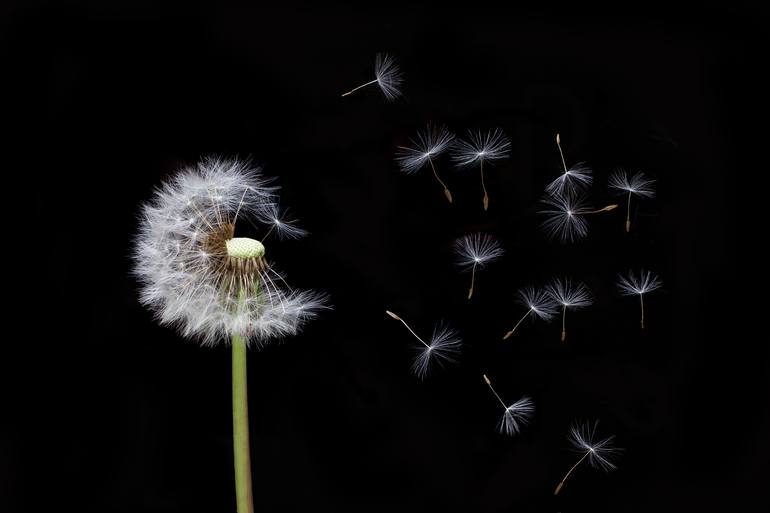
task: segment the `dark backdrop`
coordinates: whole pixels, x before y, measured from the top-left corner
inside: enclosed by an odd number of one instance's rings
[[[207,154],[251,156],[282,183],[285,197],[313,236],[269,248],[294,285],[328,290],[335,307],[297,337],[248,354],[255,505],[258,511],[759,511],[766,507],[768,440],[766,340],[748,335],[761,318],[746,316],[750,298],[739,293],[738,228],[748,215],[737,198],[739,182],[755,164],[747,152],[762,121],[755,102],[761,65],[761,13],[734,8],[678,12],[652,5],[626,12],[544,8],[498,10],[476,4],[459,9],[386,5],[305,8],[129,1],[10,5],[3,8],[6,98],[19,144],[8,144],[8,170],[27,182],[5,193],[24,205],[8,208],[25,242],[11,245],[9,279],[22,285],[20,307],[30,318],[4,342],[5,419],[0,430],[0,509],[7,511],[160,512],[233,511],[229,354],[226,346],[204,349],[157,325],[138,303],[128,255],[140,205],[163,178]],[[563,246],[545,239],[539,227],[538,198],[561,166],[553,137],[558,130],[569,162],[584,160],[596,170],[595,203],[609,201],[606,179],[615,165],[642,170],[658,179],[658,198],[638,204],[631,235],[624,234],[622,211],[594,218],[587,241]],[[501,127],[512,139],[512,157],[488,169],[491,209],[483,213],[477,174],[453,172],[445,159],[438,163],[456,198],[451,208],[428,172],[404,177],[393,164],[394,148],[432,119],[461,134],[471,128]],[[569,317],[570,339],[560,344],[558,323],[527,323],[512,341],[498,341],[522,312],[513,302],[515,289],[566,274],[587,283],[597,298],[594,307]],[[461,362],[421,383],[409,372],[412,338],[383,311],[396,311],[424,334],[442,317],[460,329],[466,345]],[[551,491],[574,460],[565,437],[571,421],[600,418],[600,432],[615,435],[625,452],[614,474],[581,467],[556,499]],[[453,267],[452,241],[475,229],[497,235],[508,254],[478,275],[476,298],[465,300],[468,277]],[[480,377],[487,372],[507,401],[529,393],[539,408],[531,426],[514,439],[494,432],[501,410]],[[374,87],[342,99],[340,93],[370,79],[377,51],[395,54],[406,77],[404,99],[389,105]],[[615,273],[642,266],[660,273],[665,287],[647,298],[648,330],[640,332],[636,299],[616,296]],[[740,188],[748,197],[761,196],[760,183],[747,180]]]

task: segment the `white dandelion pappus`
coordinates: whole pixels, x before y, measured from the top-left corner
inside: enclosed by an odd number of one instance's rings
[[[455,137],[444,125],[430,125],[423,131],[418,131],[416,139],[410,139],[411,146],[398,146],[396,154],[396,160],[402,172],[412,174],[423,168],[426,164],[430,164],[434,176],[443,188],[445,196],[450,203],[452,203],[452,195],[445,183],[440,178],[436,170],[433,159],[449,148]]]
[[[407,329],[422,345],[416,347],[417,354],[412,365],[412,370],[419,379],[424,380],[434,366],[434,362],[440,366],[456,363],[458,357],[461,351],[462,341],[457,331],[444,322],[440,322],[435,326],[429,343],[427,343],[413,331],[411,327],[398,315],[386,309],[386,314],[402,323]]]
[[[503,408],[504,412],[498,424],[498,432],[505,435],[513,436],[519,433],[524,425],[528,424],[535,411],[534,403],[530,397],[524,396],[510,405],[507,405],[493,387],[489,378],[484,373],[483,377],[486,383]]]
[[[274,229],[279,239],[298,239],[307,236],[308,232],[296,225],[297,221],[290,217],[290,212],[288,208],[281,208],[277,202],[272,202],[265,205],[257,214],[259,221],[270,227],[268,231],[263,237],[265,240]]]
[[[542,226],[549,237],[557,239],[563,243],[573,242],[586,237],[588,233],[588,223],[582,216],[614,210],[618,204],[611,204],[599,209],[593,209],[589,207],[586,197],[581,194],[557,194],[552,196],[546,196],[540,201],[545,205],[544,209],[537,212],[546,216]]]
[[[582,423],[575,423],[571,426],[568,437],[569,442],[573,451],[583,455],[570,469],[555,489],[554,495],[558,495],[566,480],[578,465],[587,458],[590,466],[608,472],[616,469],[617,467],[613,460],[622,450],[614,445],[614,435],[598,440],[596,438],[596,430],[598,426],[598,420],[592,425],[586,422]]]
[[[468,132],[468,140],[458,139],[452,150],[452,159],[459,168],[469,167],[479,162],[481,183],[484,194],[483,199],[484,210],[488,210],[489,199],[484,180],[484,161],[494,162],[509,157],[511,144],[507,136],[498,128],[484,132]]]
[[[472,234],[466,235],[455,241],[454,250],[457,257],[456,264],[466,271],[470,270],[471,274],[471,281],[468,296],[470,300],[474,292],[475,280],[475,275],[477,267],[482,268],[488,263],[494,262],[504,255],[504,251],[497,240],[488,234],[478,232]]]
[[[517,291],[517,302],[527,308],[526,312],[519,320],[512,329],[503,336],[503,340],[508,339],[525,319],[531,314],[535,314],[535,316],[547,321],[553,318],[557,311],[556,304],[552,299],[546,290],[536,289],[533,287],[525,287]]]
[[[662,286],[662,282],[658,276],[650,272],[642,269],[638,276],[630,269],[626,276],[618,275],[618,279],[617,284],[619,291],[622,295],[638,295],[640,299],[641,317],[641,329],[645,328],[644,319],[644,294],[657,290]]]
[[[575,194],[587,188],[592,182],[591,169],[582,162],[580,162],[565,170],[565,172],[546,186],[546,192],[551,195],[562,194]]]
[[[630,178],[627,172],[621,168],[617,168],[610,177],[608,184],[610,188],[615,190],[619,194],[627,194],[627,207],[626,232],[629,232],[631,223],[630,219],[631,197],[635,195],[641,198],[651,198],[655,196],[655,187],[654,189],[655,180],[647,177],[643,172],[636,172]]]
[[[546,291],[554,301],[562,307],[562,323],[561,342],[565,341],[566,337],[566,312],[568,308],[577,309],[585,308],[593,303],[593,299],[586,285],[583,282],[573,283],[569,278],[561,279],[556,278],[550,284],[546,286]]]
[[[347,96],[360,89],[376,83],[378,85],[388,101],[393,101],[401,95],[401,86],[403,82],[403,75],[394,58],[387,54],[377,53],[375,63],[375,79],[371,81],[358,86],[351,90],[341,95],[342,97]]]
[[[546,188],[546,192],[551,195],[562,194],[574,194],[590,186],[593,180],[591,169],[582,162],[576,164],[568,169],[560,143],[560,137],[557,133],[556,140],[564,170],[564,173],[552,181]]]
[[[266,250],[262,241],[235,236],[236,220],[243,218],[264,221],[264,213],[274,208],[277,188],[259,170],[245,161],[207,158],[196,165],[182,170],[163,184],[142,208],[142,216],[133,252],[134,274],[140,283],[140,301],[152,311],[161,324],[175,326],[183,336],[197,339],[204,345],[213,345],[235,336],[243,337],[247,345],[261,345],[272,338],[296,334],[306,320],[312,319],[325,304],[325,296],[316,292],[284,290],[285,280],[266,259]]]

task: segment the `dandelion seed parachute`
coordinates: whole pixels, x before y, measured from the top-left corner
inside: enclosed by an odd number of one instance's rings
[[[571,426],[568,437],[569,442],[572,450],[582,456],[570,469],[555,489],[554,495],[558,494],[569,476],[582,461],[586,459],[592,467],[608,472],[618,468],[613,460],[617,457],[622,450],[614,445],[615,436],[613,435],[603,439],[596,439],[596,432],[598,425],[598,420],[592,425],[586,422],[582,423],[575,423]]]
[[[642,172],[634,173],[630,178],[627,172],[623,169],[619,168],[609,177],[609,187],[614,190],[619,194],[627,195],[627,205],[626,232],[630,231],[631,222],[630,220],[631,198],[633,194],[641,198],[651,198],[655,196],[655,190],[654,188],[655,180],[649,178]]]
[[[452,196],[447,186],[437,173],[433,160],[450,147],[455,136],[442,125],[428,125],[427,129],[417,133],[417,138],[410,140],[410,147],[398,147],[396,155],[396,160],[402,172],[412,174],[423,168],[426,164],[430,164],[434,176],[443,188],[445,196],[450,203],[452,203]]]
[[[358,86],[340,96],[344,97],[362,88],[376,83],[378,85],[388,101],[395,101],[401,94],[401,86],[403,82],[403,75],[394,58],[387,54],[377,53],[375,63],[375,79],[371,81]]]
[[[585,308],[593,303],[593,299],[586,285],[581,282],[575,283],[568,279],[556,279],[546,287],[546,291],[553,301],[562,307],[562,324],[561,341],[563,342],[566,338],[566,312],[568,308],[577,309]]]
[[[471,299],[474,291],[476,268],[482,268],[487,264],[495,261],[503,256],[504,251],[497,240],[490,235],[481,233],[475,233],[461,237],[455,243],[454,248],[457,259],[456,264],[465,270],[471,272],[471,281],[469,290],[468,299]]]
[[[493,162],[509,157],[511,142],[501,129],[496,128],[486,132],[468,132],[468,140],[458,140],[452,149],[452,158],[458,168],[466,168],[479,163],[481,183],[484,194],[483,199],[484,210],[488,210],[489,199],[484,178],[484,162]]]
[[[640,299],[641,317],[640,321],[642,330],[645,326],[644,305],[644,294],[657,290],[662,286],[662,282],[658,276],[650,272],[642,269],[638,276],[632,271],[628,271],[627,276],[618,275],[617,284],[620,293],[625,296],[632,295],[638,295]]]
[[[269,203],[257,213],[258,220],[269,227],[268,232],[263,238],[266,238],[269,233],[274,230],[279,239],[298,239],[308,235],[307,231],[297,226],[297,221],[291,217],[289,209],[280,207],[277,203]]]
[[[564,173],[552,181],[546,188],[546,192],[550,195],[576,194],[591,185],[593,179],[591,169],[584,163],[580,162],[569,168],[567,167],[561,147],[559,134],[557,134],[556,141],[559,151],[564,169]]]
[[[462,341],[457,331],[453,329],[444,323],[439,323],[435,327],[430,339],[430,343],[422,347],[416,346],[417,355],[413,363],[412,368],[413,372],[421,379],[425,379],[435,364],[442,366],[445,364],[452,364],[456,363],[461,350]]]
[[[546,196],[540,201],[545,205],[544,209],[537,212],[546,216],[542,226],[549,237],[556,239],[563,243],[573,242],[586,237],[588,233],[588,223],[582,216],[613,210],[617,208],[617,204],[611,204],[599,209],[593,209],[588,206],[587,198],[581,194],[557,194],[552,196]]]
[[[512,404],[506,407],[498,426],[498,432],[511,436],[518,434],[523,426],[529,423],[530,418],[534,415],[535,410],[534,403],[529,397],[525,396]]]
[[[513,436],[519,433],[524,425],[528,424],[535,411],[534,403],[531,398],[524,396],[510,405],[506,404],[491,384],[491,380],[485,375],[483,375],[484,380],[500,404],[502,405],[504,412],[498,424],[498,432],[509,436]]]
[[[444,322],[440,322],[435,326],[429,343],[427,343],[413,331],[411,327],[398,315],[386,309],[386,314],[396,320],[401,322],[421,345],[415,346],[416,356],[412,365],[412,370],[418,378],[424,380],[435,365],[455,364],[461,351],[462,341],[457,331]]]
[[[312,319],[326,303],[325,296],[317,292],[292,290],[285,283],[285,279],[268,260],[269,252],[263,241],[236,237],[236,220],[255,220],[263,224],[263,234],[267,234],[272,227],[285,236],[298,236],[302,231],[289,223],[279,225],[277,187],[249,162],[233,159],[205,158],[196,165],[184,169],[164,183],[144,206],[133,253],[134,273],[140,283],[140,301],[153,311],[160,324],[175,326],[183,336],[196,339],[205,346],[225,342],[235,335],[243,337],[247,344],[260,346],[272,338],[296,334],[306,320]]]
[[[516,302],[528,308],[524,314],[510,331],[503,336],[503,340],[508,339],[525,319],[531,314],[535,314],[535,316],[547,321],[553,318],[557,311],[556,304],[551,297],[547,290],[537,289],[533,287],[526,287],[518,290],[516,294],[517,297]]]

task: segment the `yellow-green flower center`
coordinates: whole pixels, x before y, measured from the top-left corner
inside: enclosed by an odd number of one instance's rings
[[[264,256],[265,252],[265,247],[261,242],[254,239],[242,237],[239,237],[226,240],[226,245],[228,256],[240,259],[245,259],[260,258]]]

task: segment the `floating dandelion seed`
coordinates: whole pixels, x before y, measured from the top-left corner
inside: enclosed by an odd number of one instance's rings
[[[504,251],[495,238],[490,235],[481,233],[475,233],[461,237],[456,241],[454,247],[457,258],[456,264],[465,270],[470,270],[471,274],[471,281],[468,294],[468,299],[471,299],[474,291],[476,268],[483,268],[485,264],[493,262],[502,257]]]
[[[446,199],[452,204],[452,196],[449,190],[437,173],[433,160],[447,149],[451,144],[455,136],[442,125],[438,126],[428,125],[427,129],[417,133],[417,138],[410,140],[411,146],[398,148],[396,156],[397,163],[402,171],[408,175],[416,172],[429,163],[435,178],[442,185]]]
[[[568,308],[575,309],[580,309],[591,305],[593,301],[590,292],[585,284],[581,282],[573,283],[568,279],[556,279],[546,287],[547,292],[553,300],[562,307],[562,323],[561,342],[565,341],[566,337],[566,312]]]
[[[630,219],[631,197],[635,195],[641,198],[651,198],[655,196],[655,190],[654,188],[655,180],[647,177],[643,172],[637,172],[629,178],[628,174],[624,169],[620,168],[613,172],[609,179],[609,187],[620,194],[627,194],[627,205],[626,232],[630,231],[631,222]]]
[[[270,227],[268,231],[263,237],[263,239],[267,238],[274,229],[279,239],[297,239],[305,236],[309,233],[296,225],[296,220],[292,219],[288,209],[281,208],[277,202],[268,204],[256,214],[258,220]]]
[[[512,329],[503,336],[503,340],[508,339],[525,319],[531,314],[535,314],[535,316],[547,321],[551,319],[556,313],[556,305],[546,290],[537,290],[532,287],[527,287],[517,291],[517,302],[527,307],[527,311],[519,320]]]
[[[598,420],[592,426],[587,423],[575,423],[570,429],[568,439],[572,447],[572,450],[583,455],[569,470],[554,491],[554,495],[558,495],[566,480],[579,464],[587,458],[589,465],[595,468],[608,472],[618,468],[612,460],[623,450],[614,446],[614,442],[615,436],[613,435],[601,440],[595,440],[595,433],[598,426]]]
[[[142,216],[133,252],[134,273],[140,283],[140,301],[153,311],[160,324],[175,326],[183,336],[197,339],[202,345],[212,345],[230,340],[232,348],[234,447],[238,512],[252,511],[251,486],[246,389],[246,347],[264,345],[269,339],[296,334],[304,322],[315,317],[319,310],[325,307],[325,296],[316,292],[289,290],[283,277],[267,259],[265,241],[236,236],[236,220],[255,219],[264,223],[263,236],[276,227],[272,212],[277,212],[277,188],[248,162],[210,158],[181,171],[162,185],[151,200],[142,206]]]
[[[472,166],[479,162],[481,183],[484,194],[483,199],[484,210],[488,210],[489,200],[484,178],[484,161],[493,162],[509,157],[511,144],[507,136],[499,128],[485,132],[478,131],[468,133],[469,140],[458,140],[452,150],[452,158],[457,167],[463,168]]]
[[[360,89],[376,83],[380,88],[388,101],[393,101],[401,95],[401,86],[403,82],[403,75],[393,57],[387,54],[380,53],[376,55],[375,68],[375,79],[369,82],[363,84],[341,95],[342,97],[347,96]]]
[[[521,398],[511,405],[507,405],[501,398],[492,385],[488,377],[484,373],[483,377],[486,383],[503,408],[504,412],[498,425],[498,431],[502,434],[513,436],[519,433],[523,425],[526,425],[534,414],[535,410],[534,403],[529,397],[525,396]]]
[[[386,310],[387,314],[394,319],[400,321],[407,329],[424,347],[417,346],[417,355],[413,363],[412,368],[413,372],[421,379],[425,379],[431,368],[434,361],[441,366],[445,363],[454,363],[461,350],[462,341],[457,332],[446,324],[441,322],[435,326],[429,343],[427,343],[413,331],[409,325],[398,315],[390,311]]]
[[[617,208],[618,204],[611,204],[599,209],[594,209],[588,206],[587,200],[584,195],[576,194],[557,194],[552,196],[546,196],[541,201],[546,207],[538,213],[547,215],[546,219],[542,224],[543,228],[550,237],[559,239],[563,243],[572,242],[586,237],[588,232],[588,223],[582,216],[609,211]]]
[[[617,287],[622,295],[639,295],[641,312],[641,328],[644,329],[644,294],[654,291],[661,287],[662,283],[658,276],[642,269],[638,276],[632,271],[629,271],[627,276],[618,275]]]
[[[588,187],[592,182],[591,169],[583,163],[578,163],[568,169],[560,143],[560,137],[558,133],[556,136],[556,142],[564,169],[564,173],[550,183],[546,188],[546,192],[551,195],[575,194]]]

